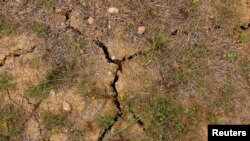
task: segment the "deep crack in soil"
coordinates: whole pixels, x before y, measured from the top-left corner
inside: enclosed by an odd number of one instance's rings
[[[9,57],[21,57],[19,56],[24,55],[29,53],[33,53],[36,47],[37,46],[32,46],[30,49],[22,51],[24,50],[20,49],[16,50],[15,51],[8,54],[3,57],[2,62],[1,64],[0,62],[0,67],[4,66],[6,61]]]
[[[117,59],[112,59],[110,56],[108,49],[104,43],[97,39],[93,41],[95,42],[95,44],[102,49],[105,55],[105,57],[109,63],[112,63],[117,65],[118,67],[114,76],[114,79],[112,83],[111,84],[111,88],[112,86],[114,93],[114,97],[113,95],[114,102],[118,111],[115,117],[114,118],[114,122],[107,128],[104,131],[98,139],[98,141],[102,141],[108,132],[109,131],[111,130],[113,126],[123,114],[121,107],[121,105],[118,97],[119,95],[119,94],[116,88],[116,83],[118,82],[119,78],[118,72],[120,71],[122,74],[122,65],[126,60],[130,60],[139,55],[143,53],[140,51],[134,54],[127,57],[125,55],[121,60]],[[131,112],[139,125],[142,126],[142,127],[144,131],[144,125],[143,121],[136,116],[134,112],[131,111]]]
[[[247,27],[246,25],[246,27],[242,25],[242,26],[239,27],[243,30],[246,30],[250,28],[250,22]]]

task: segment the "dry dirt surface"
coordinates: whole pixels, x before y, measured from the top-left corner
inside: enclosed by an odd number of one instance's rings
[[[250,116],[250,0],[106,0],[0,0],[0,141],[169,141],[182,141],[186,140],[201,141],[207,140],[207,124],[249,124]]]

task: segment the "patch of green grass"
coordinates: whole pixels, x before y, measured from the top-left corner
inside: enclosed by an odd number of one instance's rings
[[[40,60],[38,58],[34,58],[30,60],[29,63],[29,67],[33,69],[37,69],[38,68],[40,64]]]
[[[36,85],[31,85],[25,90],[25,94],[23,94],[27,97],[31,97],[35,96],[44,97],[48,96],[49,92],[53,87],[49,82],[41,82],[40,84]]]
[[[63,114],[56,114],[52,112],[48,111],[49,112],[45,112],[43,116],[43,123],[47,129],[52,129],[58,126],[64,126],[67,122],[67,115],[62,113]]]
[[[44,26],[44,23],[38,21],[34,21],[36,22],[33,22],[32,27],[33,31],[35,32],[37,36],[42,37],[46,36],[47,35],[45,27],[46,28],[45,24]]]
[[[71,81],[73,78],[74,77],[73,66],[64,66],[66,67],[61,67],[55,68],[50,71],[46,74],[45,78],[40,81],[39,84],[33,85],[28,86],[28,87],[25,91],[24,95],[27,97],[31,97],[35,96],[43,98],[48,96],[50,90],[59,86],[65,83],[66,82],[71,82]]]
[[[14,137],[21,135],[22,130],[22,126],[25,120],[26,119],[25,114],[20,108],[13,105],[6,105],[8,106],[1,107],[0,110],[0,134],[2,135]]]
[[[41,0],[42,4],[45,8],[49,10],[53,9],[53,8],[55,5],[54,1],[52,0]]]
[[[170,101],[166,98],[156,98],[155,100],[151,101],[149,101],[151,109],[153,112],[153,117],[152,119],[156,122],[160,124],[160,125],[167,124],[173,128],[177,133],[183,131],[185,127],[184,127],[185,125],[184,124],[180,122],[180,116],[183,112],[183,108],[178,106],[175,107],[171,106],[171,105]]]
[[[198,10],[199,5],[198,2],[199,1],[192,0],[188,0],[187,2],[189,9],[193,11]]]
[[[246,33],[242,32],[241,32],[239,36],[239,42],[242,43],[246,43],[248,39],[248,37]]]
[[[148,53],[146,53],[148,57],[148,60],[159,60],[159,55],[157,55],[157,53],[161,53],[161,51],[165,51],[169,45],[170,44],[170,40],[161,32],[157,32],[152,39],[152,45]]]
[[[154,35],[153,40],[153,44],[152,42],[153,48],[154,49],[164,48],[168,47],[168,46],[170,42],[168,38],[162,33],[160,32],[158,32]]]
[[[211,53],[206,47],[205,45],[201,44],[191,44],[179,51],[177,51],[173,54],[179,67],[177,68],[176,69],[174,73],[174,81],[178,83],[181,82],[185,82],[189,80],[193,80],[202,78],[202,77],[209,69],[208,70],[208,65],[207,58],[209,58]]]
[[[11,33],[18,27],[18,23],[13,22],[5,18],[5,16],[1,15],[0,16],[0,37],[9,35]]]
[[[220,95],[219,99],[215,102],[217,106],[218,107],[222,108],[226,113],[228,113],[232,111],[233,99],[233,95],[235,91],[235,87],[231,82],[227,82],[229,83],[226,83],[223,87],[220,92]]]
[[[1,90],[13,89],[15,87],[15,83],[13,81],[13,77],[10,75],[6,73],[0,73],[0,90],[3,91]]]
[[[232,62],[236,60],[237,56],[238,55],[234,52],[231,52],[227,54],[228,59]]]
[[[216,112],[212,112],[208,113],[208,119],[207,119],[209,123],[210,124],[216,124],[218,121],[218,116]]]
[[[102,131],[103,131],[109,127],[109,126],[115,122],[114,119],[114,117],[110,115],[104,115],[106,116],[101,116],[98,120],[98,124]]]
[[[181,121],[182,117],[186,116],[186,114],[183,107],[179,105],[174,103],[171,98],[165,97],[158,97],[154,96],[156,97],[149,97],[139,102],[142,103],[142,107],[144,108],[140,108],[140,116],[146,124],[145,126],[148,133],[152,135],[152,137],[156,140],[170,140],[172,137],[170,135],[178,136],[181,132],[183,134],[187,132],[188,128],[186,128],[186,123]],[[165,131],[169,131],[166,135]]]

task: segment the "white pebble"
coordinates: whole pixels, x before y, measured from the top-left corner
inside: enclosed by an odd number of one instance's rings
[[[146,28],[145,26],[139,26],[138,29],[138,34],[143,34],[145,32]]]
[[[112,73],[111,71],[108,71],[108,74],[109,76],[113,74]]]
[[[88,20],[88,24],[90,24],[90,25],[94,23],[94,18],[93,17],[89,17]]]
[[[108,9],[108,13],[113,13],[117,14],[119,11],[120,10],[115,7],[111,7]]]
[[[69,103],[67,102],[63,102],[63,110],[67,111],[67,112],[71,111],[71,107]]]

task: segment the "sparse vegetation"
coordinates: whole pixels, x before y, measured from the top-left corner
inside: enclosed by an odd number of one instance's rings
[[[25,114],[20,108],[15,106],[15,105],[10,104],[3,107],[0,107],[0,135],[7,136],[8,136],[14,139],[14,138],[18,138],[18,136],[20,136],[23,131],[22,132],[23,126],[23,124],[26,118]]]
[[[72,78],[74,77],[73,68],[69,66],[67,67],[61,67],[55,68],[50,71],[46,74],[45,78],[41,80],[38,84],[32,85],[34,84],[30,84],[26,90],[25,91],[25,96],[29,97],[36,96],[43,98],[47,97],[49,93],[50,90],[52,89],[60,86],[60,83],[69,82],[71,82]]]
[[[33,59],[29,61],[29,66],[34,69],[37,69],[38,68],[40,64],[40,60],[37,58],[33,58]]]
[[[54,128],[58,126],[65,126],[65,125],[67,121],[67,115],[62,113],[58,114],[53,113],[55,112],[48,111],[44,113],[43,118],[43,123],[48,130],[49,128],[49,130]]]
[[[188,3],[187,1],[189,9],[192,10],[197,10],[199,5],[198,4],[199,1],[197,0],[188,0]]]
[[[237,54],[233,52],[231,52],[227,54],[228,58],[231,62],[235,61],[237,57]]]
[[[248,39],[248,36],[243,32],[241,32],[239,36],[239,39],[240,43],[246,43]]]
[[[42,0],[42,5],[46,8],[50,10],[54,7],[54,1],[52,0]]]
[[[1,15],[0,16],[0,38],[4,36],[6,36],[13,32],[18,26],[18,24],[7,19],[6,18],[5,16]]]
[[[98,120],[99,127],[101,128],[102,132],[106,129],[112,124],[114,123],[114,117],[113,117],[109,115],[105,115],[105,116],[100,117]]]
[[[157,53],[159,54],[162,52],[160,51],[166,50],[169,45],[170,45],[170,41],[163,33],[159,32],[157,32],[152,39],[152,46],[149,51],[149,60],[159,60]]]
[[[9,89],[13,89],[15,87],[15,83],[13,81],[13,77],[10,75],[6,73],[0,73],[0,89],[1,91]]]
[[[34,21],[36,22],[33,22],[32,26],[33,30],[36,34],[37,36],[42,37],[43,37],[47,35],[44,23],[43,23],[39,21]]]

